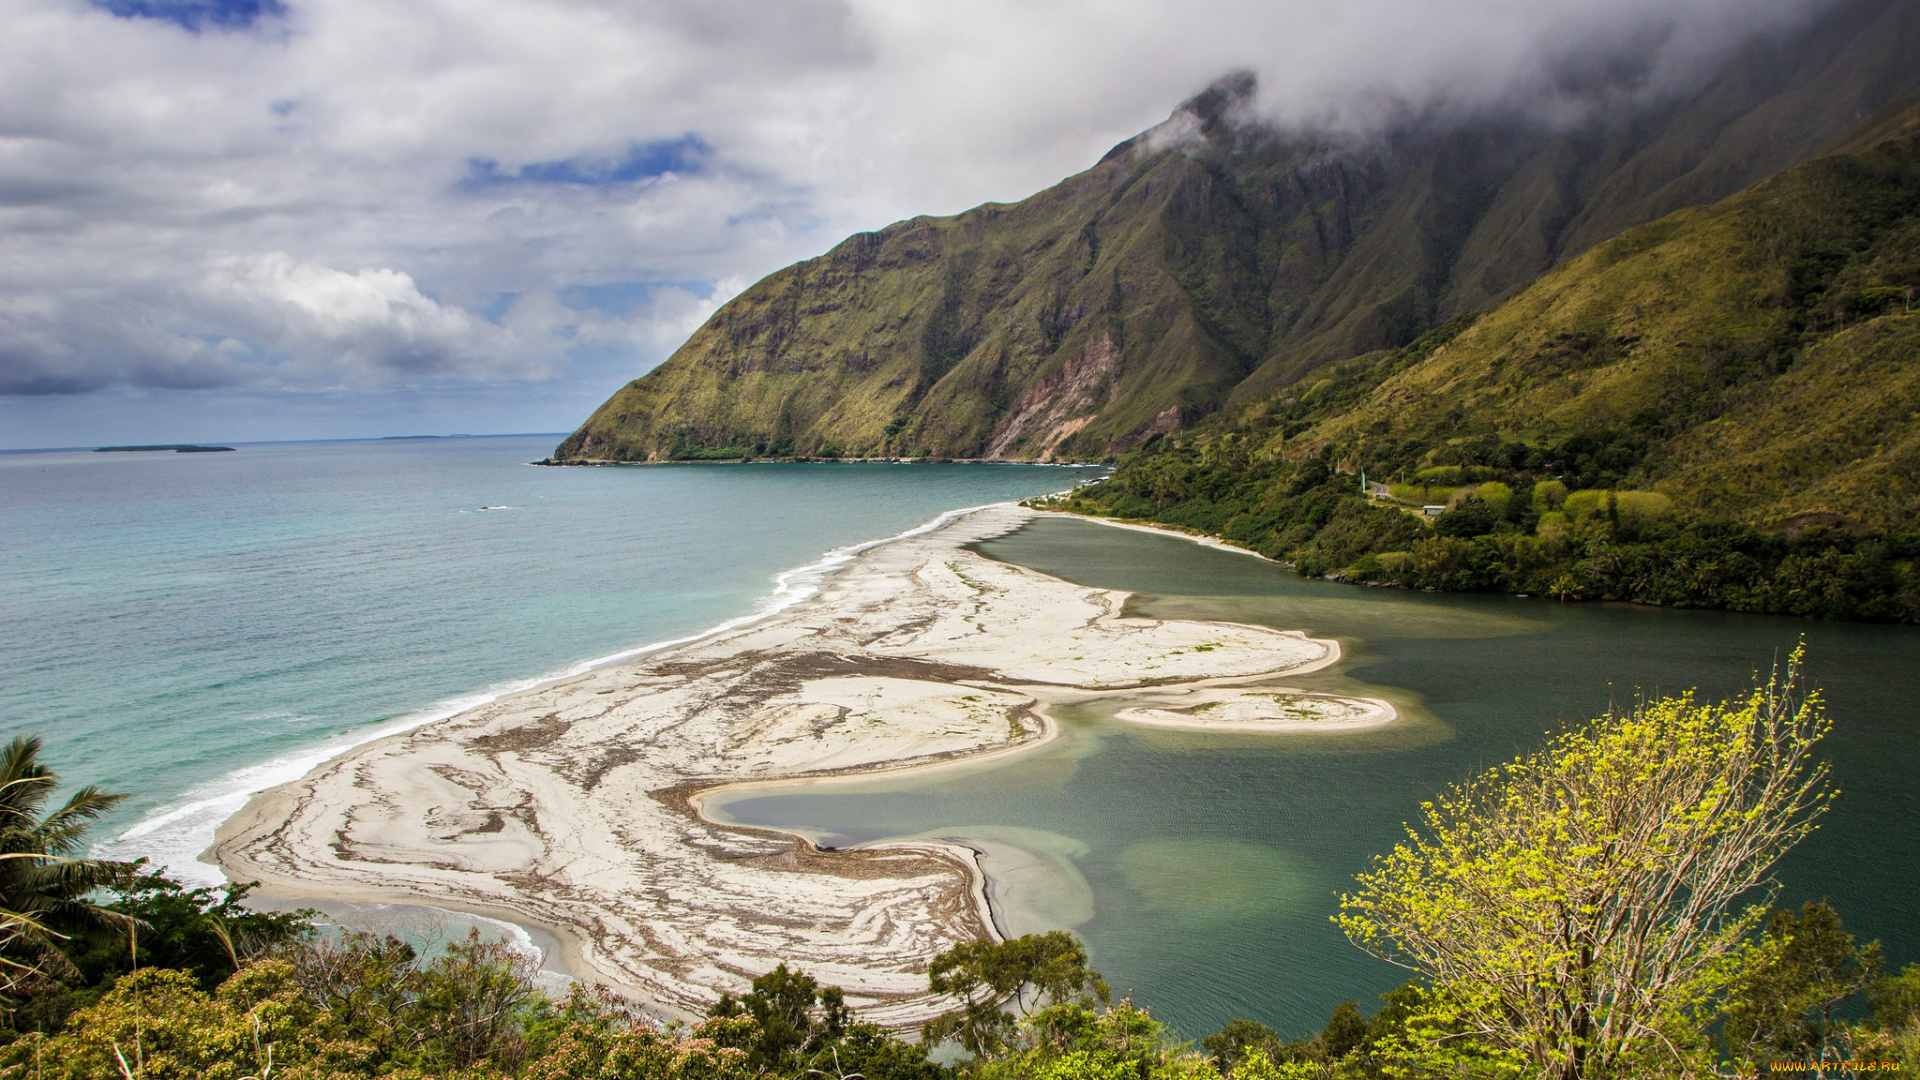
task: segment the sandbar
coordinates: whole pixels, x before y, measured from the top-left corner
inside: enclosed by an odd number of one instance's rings
[[[687,1017],[784,961],[844,990],[865,1018],[894,1029],[912,1027],[947,1007],[926,991],[928,961],[956,943],[997,937],[976,850],[931,840],[829,852],[793,834],[714,823],[699,813],[699,798],[718,789],[939,767],[1032,748],[1058,731],[1049,710],[1066,702],[1118,697],[1136,722],[1214,728],[1338,723],[1334,713],[1382,721],[1374,703],[1251,685],[1335,663],[1338,644],[1249,624],[1123,617],[1127,593],[1086,587],[980,556],[965,546],[1019,528],[1036,512],[1006,503],[958,516],[937,529],[872,548],[826,578],[815,596],[755,623],[510,697],[345,752],[296,781],[261,793],[222,826],[208,855],[232,880],[262,882],[262,896],[429,904],[542,928],[559,938],[565,970]],[[1297,698],[1326,716],[1278,715]]]
[[[1398,719],[1396,707],[1384,699],[1341,696],[1283,687],[1262,687],[1225,692],[1207,687],[1181,693],[1141,694],[1140,703],[1115,712],[1115,720],[1151,726],[1203,730],[1318,732],[1350,731],[1378,727]]]

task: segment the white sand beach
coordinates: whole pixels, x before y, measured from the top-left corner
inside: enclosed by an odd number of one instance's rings
[[[715,824],[698,814],[699,794],[737,785],[936,767],[1029,748],[1053,736],[1051,707],[1097,697],[1121,699],[1120,720],[1204,729],[1331,730],[1391,722],[1391,704],[1292,691],[1266,683],[1336,662],[1338,644],[1252,625],[1120,617],[1126,593],[1089,588],[981,557],[963,546],[1017,528],[1035,512],[1004,504],[966,514],[933,531],[873,548],[827,579],[815,597],[748,626],[511,697],[356,749],[254,799],[222,827],[208,856],[233,880],[262,882],[265,896],[426,903],[540,927],[560,938],[567,970],[681,1014],[694,1014],[783,960],[843,989],[866,1018],[894,1028],[915,1025],[943,1008],[925,993],[928,960],[954,943],[994,936],[974,851],[934,842],[827,852],[791,835]]]

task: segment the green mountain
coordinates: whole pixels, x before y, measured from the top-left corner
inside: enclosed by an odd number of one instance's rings
[[[1167,123],[1118,147],[1092,169],[1014,205],[991,204],[948,218],[918,218],[849,239],[827,254],[775,273],[728,303],[662,366],[620,390],[555,451],[559,461],[818,456],[1092,459],[1112,456],[1213,414],[1320,381],[1324,366],[1405,344],[1460,312],[1484,309],[1624,228],[1732,194],[1818,151],[1889,100],[1920,90],[1920,10],[1906,0],[1853,0],[1790,39],[1749,45],[1693,95],[1555,132],[1514,114],[1447,122],[1422,117],[1365,140],[1275,132],[1236,121],[1252,84],[1230,78],[1182,106]]]
[[[1068,505],[1081,511],[1162,522],[1222,536],[1317,574],[1422,588],[1475,588],[1809,615],[1920,620],[1920,296],[1920,104],[1910,100],[1869,120],[1838,148],[1711,206],[1681,210],[1593,247],[1482,315],[1458,317],[1407,347],[1343,360],[1261,401],[1135,451],[1108,482],[1078,493]],[[1363,495],[1357,471],[1377,486]]]
[[[1911,528],[1920,502],[1920,318],[1910,314],[1910,296],[1920,285],[1920,105],[1909,104],[1873,121],[1840,152],[1806,162],[1714,206],[1684,210],[1611,239],[1545,276],[1417,363],[1387,377],[1366,395],[1294,437],[1309,452],[1336,445],[1342,457],[1375,462],[1375,473],[1442,464],[1492,464],[1513,458],[1512,446],[1547,446],[1584,433],[1620,447],[1620,481],[1663,492],[1683,511],[1773,527],[1821,521],[1880,529]],[[1283,412],[1306,393],[1272,401]]]

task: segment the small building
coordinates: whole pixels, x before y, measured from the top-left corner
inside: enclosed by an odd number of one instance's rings
[[[1447,507],[1443,504],[1429,504],[1422,507],[1423,516],[1432,517],[1438,516],[1446,511]]]

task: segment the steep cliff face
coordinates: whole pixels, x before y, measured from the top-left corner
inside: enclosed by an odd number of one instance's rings
[[[852,456],[1078,459],[1108,457],[1230,405],[1245,405],[1296,384],[1326,363],[1404,344],[1454,313],[1490,307],[1556,265],[1635,224],[1728,195],[1814,153],[1882,104],[1920,89],[1920,9],[1906,0],[1853,0],[1792,40],[1752,45],[1695,95],[1569,131],[1549,132],[1514,115],[1414,124],[1362,141],[1275,132],[1232,122],[1248,81],[1230,78],[1182,106],[1168,123],[1117,148],[1093,168],[1015,205],[990,204],[950,218],[919,218],[849,239],[825,255],[775,273],[727,304],[661,367],[621,389],[555,452],[559,460]]]

